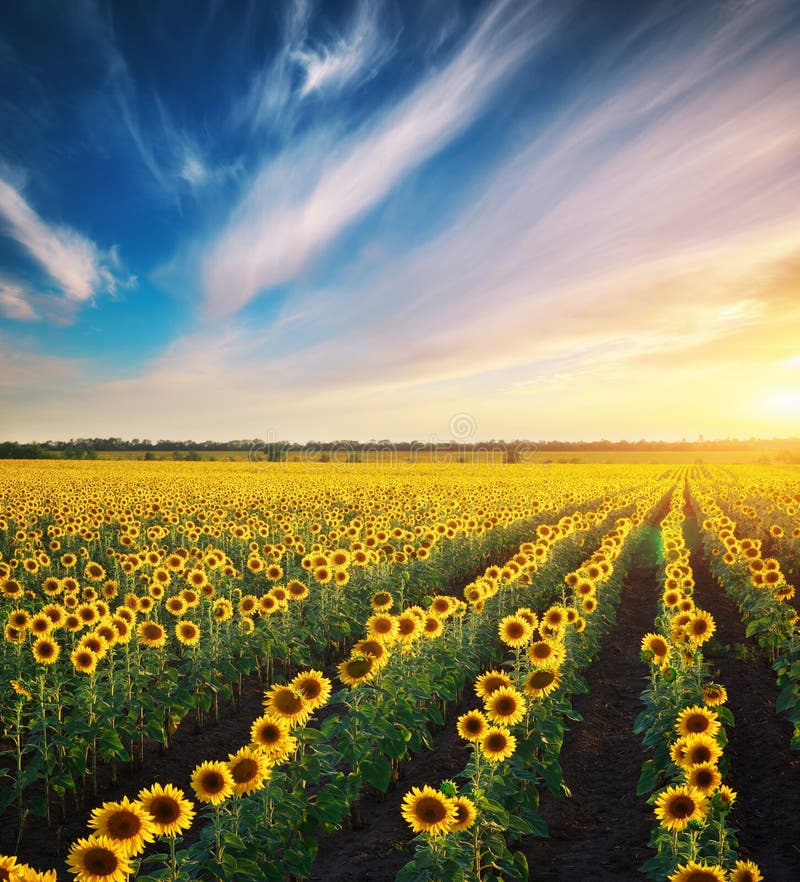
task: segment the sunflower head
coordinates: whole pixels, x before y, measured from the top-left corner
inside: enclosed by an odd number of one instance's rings
[[[146,812],[150,815],[157,835],[175,837],[190,827],[195,814],[195,810],[191,801],[187,800],[183,791],[170,784],[163,785],[156,783],[149,788],[143,789],[138,796],[138,800]]]
[[[455,809],[455,819],[450,827],[450,831],[455,832],[460,832],[469,829],[475,822],[478,813],[475,804],[468,797],[461,795],[453,797],[452,802]]]
[[[197,766],[191,776],[191,784],[199,801],[218,806],[234,793],[235,782],[227,764],[222,762],[214,761],[206,761]]]
[[[92,812],[89,824],[99,835],[107,837],[126,857],[134,857],[143,851],[147,843],[155,838],[156,830],[151,817],[138,801],[130,801],[126,796],[119,802],[107,802]]]
[[[510,726],[519,722],[524,718],[526,711],[526,704],[524,696],[512,687],[501,687],[485,698],[484,702],[487,717],[494,723]]]
[[[402,802],[401,813],[403,817],[410,826],[414,833],[426,833],[431,836],[435,836],[448,832],[456,821],[456,809],[452,801],[443,794],[430,786],[426,785],[421,788],[413,787],[405,796]]]
[[[479,676],[475,682],[475,691],[478,697],[484,699],[500,688],[512,686],[511,680],[504,672],[496,670],[490,670]]]
[[[730,882],[763,882],[764,877],[760,871],[758,865],[751,861],[747,860],[738,860],[730,875]]]
[[[704,862],[698,862],[691,860],[684,864],[680,864],[676,869],[675,872],[668,877],[669,882],[726,882],[727,878],[727,873],[724,867],[716,864],[708,864]]]
[[[493,726],[488,728],[479,742],[482,754],[492,763],[500,762],[512,756],[516,749],[516,738],[503,727],[499,726]]]
[[[123,850],[111,839],[102,835],[90,835],[89,837],[79,839],[71,846],[67,860],[69,869],[79,879],[94,882],[125,882],[132,868]]]
[[[720,724],[717,713],[701,706],[696,705],[683,709],[679,714],[675,726],[677,732],[681,735],[699,734],[716,735],[720,728]]]
[[[460,737],[468,741],[475,742],[479,741],[485,733],[489,727],[489,723],[483,713],[477,709],[466,713],[459,717],[457,723],[457,731]]]
[[[234,795],[239,796],[244,796],[261,788],[270,773],[271,765],[269,760],[265,754],[244,745],[234,754],[229,754],[228,767],[234,782]]]
[[[675,785],[667,788],[656,799],[655,813],[661,826],[670,831],[681,831],[692,821],[704,819],[707,812],[707,798],[693,788],[685,785]]]

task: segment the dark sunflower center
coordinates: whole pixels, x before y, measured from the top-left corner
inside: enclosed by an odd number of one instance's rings
[[[687,731],[694,733],[704,733],[708,727],[709,721],[705,716],[698,714],[687,717],[685,724]]]
[[[506,636],[512,639],[519,639],[525,634],[525,628],[520,622],[511,622],[506,627]]]
[[[99,847],[95,847],[86,851],[83,856],[83,863],[85,867],[91,874],[100,876],[112,874],[119,867],[119,860],[115,854],[107,848]]]
[[[485,747],[489,750],[495,752],[503,751],[507,745],[507,737],[502,733],[496,732],[489,735],[486,740]]]
[[[433,797],[424,797],[418,803],[416,807],[416,813],[421,820],[428,824],[441,822],[446,817],[447,813],[446,808],[442,801]]]
[[[221,793],[225,787],[225,782],[224,778],[219,772],[213,771],[207,771],[202,779],[202,785],[205,791],[212,794]]]
[[[135,814],[126,810],[120,810],[111,815],[107,822],[107,827],[109,835],[114,839],[127,839],[139,833],[141,829],[141,819]]]
[[[551,654],[552,650],[548,645],[544,644],[537,644],[533,650],[533,654],[536,658],[544,660],[548,658]]]
[[[667,647],[666,643],[662,640],[656,640],[651,643],[651,649],[655,655],[660,656],[666,655],[667,651]]]
[[[232,769],[232,775],[235,781],[240,784],[249,782],[253,780],[258,776],[259,766],[257,762],[250,758],[245,758],[238,761]]]
[[[529,680],[530,685],[534,688],[541,689],[551,684],[555,678],[555,673],[548,671],[539,671],[532,674]]]
[[[517,710],[517,701],[511,696],[502,696],[494,702],[494,707],[495,713],[505,716],[511,715]]]
[[[709,748],[704,745],[699,745],[692,749],[690,754],[690,758],[692,761],[693,766],[694,765],[711,761],[711,752]]]
[[[162,796],[153,800],[149,808],[150,812],[160,824],[165,825],[173,822],[178,819],[180,812],[178,803],[170,797]]]
[[[302,698],[293,694],[288,690],[282,690],[277,693],[275,700],[275,706],[278,711],[285,714],[293,714],[302,710],[303,704]]]
[[[714,774],[708,769],[699,769],[695,775],[695,782],[698,787],[708,787],[714,782]]]
[[[693,813],[695,809],[695,803],[690,797],[681,795],[676,797],[670,802],[669,809],[672,816],[677,819],[684,819],[690,817]]]
[[[469,718],[465,721],[464,728],[470,734],[480,734],[483,730],[483,721],[478,718]]]
[[[144,630],[144,634],[147,639],[155,640],[159,639],[162,635],[161,629],[158,625],[150,624],[145,626]]]
[[[259,738],[261,743],[267,745],[273,745],[279,742],[281,738],[281,729],[273,724],[265,724],[261,729],[259,733]]]
[[[352,660],[347,663],[347,672],[351,678],[359,678],[364,676],[370,672],[372,668],[372,661],[367,658],[363,659],[356,659]]]

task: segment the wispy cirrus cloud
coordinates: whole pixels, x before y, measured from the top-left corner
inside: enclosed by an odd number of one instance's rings
[[[362,83],[374,76],[392,54],[396,41],[385,37],[380,26],[381,5],[369,0],[360,0],[347,32],[328,43],[300,46],[289,55],[302,68],[303,82],[300,91],[301,98],[315,92],[326,93]]]
[[[43,220],[14,186],[0,177],[0,230],[16,241],[58,286],[68,299],[75,302],[85,302],[101,291],[115,292],[118,282],[117,273],[119,261],[115,251],[102,252],[95,243],[71,228],[49,224]],[[18,288],[17,295],[23,296]]]
[[[7,318],[20,321],[36,321],[39,317],[31,302],[32,295],[19,284],[7,279],[0,278],[0,314]]]
[[[212,244],[203,265],[205,296],[210,314],[219,315],[237,311],[263,290],[292,280],[342,232],[380,202],[405,175],[436,154],[476,120],[503,81],[549,33],[553,20],[537,15],[538,6],[505,0],[492,6],[473,29],[466,42],[444,67],[428,75],[403,101],[355,134],[332,145],[329,136],[311,135],[270,162],[256,176],[234,212],[227,228]]]

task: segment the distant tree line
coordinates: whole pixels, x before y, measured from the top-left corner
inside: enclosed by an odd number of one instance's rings
[[[0,442],[0,459],[37,459],[41,458],[96,459],[99,452],[140,452],[149,460],[157,452],[184,453],[183,459],[198,459],[201,452],[250,452],[256,457],[270,461],[279,461],[293,454],[317,453],[336,456],[346,455],[356,460],[377,452],[420,453],[503,453],[508,461],[516,461],[538,452],[554,451],[565,452],[707,451],[746,451],[766,448],[775,450],[776,459],[795,463],[800,457],[800,438],[780,439],[724,439],[669,442],[644,440],[632,441],[611,441],[604,439],[592,441],[533,441],[522,439],[507,441],[493,439],[478,442],[418,441],[393,442],[388,439],[371,440],[367,442],[351,440],[292,442],[257,439],[239,439],[227,441],[203,441],[163,439],[154,442],[149,439],[105,438],[73,438],[67,441],[50,440],[32,443]]]

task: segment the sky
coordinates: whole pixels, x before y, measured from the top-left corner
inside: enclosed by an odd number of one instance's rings
[[[4,4],[0,31],[0,439],[26,441],[85,437],[308,440],[663,439],[800,435],[800,6],[793,0],[614,0],[334,0],[139,2],[13,0]]]

